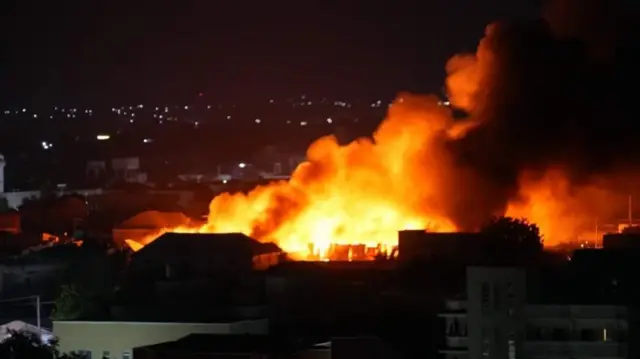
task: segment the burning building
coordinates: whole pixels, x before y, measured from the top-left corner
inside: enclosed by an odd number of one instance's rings
[[[392,248],[397,245],[397,230],[427,230],[431,232],[474,231],[492,215],[505,215],[527,218],[538,225],[548,247],[573,240],[594,226],[595,218],[607,218],[615,215],[617,198],[628,193],[638,176],[639,151],[634,150],[637,136],[629,118],[633,118],[635,99],[611,88],[633,88],[635,77],[626,75],[637,61],[629,50],[637,43],[627,36],[628,31],[606,33],[606,45],[585,32],[592,20],[613,12],[594,6],[575,5],[581,13],[555,9],[547,19],[490,25],[475,54],[455,55],[446,65],[446,87],[451,106],[440,106],[438,97],[403,93],[389,106],[388,113],[372,136],[341,145],[334,136],[321,137],[308,148],[305,161],[298,166],[289,179],[257,187],[247,194],[221,194],[211,201],[208,222],[200,227],[179,230],[206,233],[239,232],[262,241],[276,243],[295,258],[327,259],[334,255],[341,257],[366,254],[373,248]],[[452,110],[465,112],[466,117],[457,119]],[[625,23],[618,17],[613,17],[615,25]],[[149,243],[154,238],[146,238],[141,244]]]

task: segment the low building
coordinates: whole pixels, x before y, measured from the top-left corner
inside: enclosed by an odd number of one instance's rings
[[[445,346],[440,352],[450,359],[481,358],[591,358],[595,357],[610,358],[628,358],[627,336],[629,315],[626,307],[610,305],[571,305],[533,304],[527,302],[527,287],[525,270],[511,268],[487,268],[471,267],[467,269],[466,299],[447,301],[444,312],[440,314],[445,323]]]
[[[233,357],[238,359],[269,358],[272,354],[285,349],[277,347],[277,342],[272,338],[266,335],[224,335],[192,334],[175,341],[162,343],[143,347],[134,348],[133,355],[136,359],[181,359],[188,358],[211,359],[220,359]]]
[[[278,264],[283,255],[283,250],[273,243],[262,243],[240,233],[223,233],[217,234],[195,233],[165,233],[133,255],[131,265],[134,270],[153,271],[164,274],[167,279],[174,279],[190,277],[200,277],[212,275],[229,274],[238,275],[258,269],[265,269]]]
[[[59,348],[62,353],[72,352],[85,353],[91,358],[113,358],[132,359],[134,348],[143,347],[178,340],[192,334],[240,335],[244,334],[265,335],[268,331],[268,319],[235,321],[213,323],[146,322],[75,321],[53,321],[53,333],[59,340]]]
[[[182,213],[177,212],[144,211],[124,221],[113,228],[112,233],[114,242],[117,246],[121,247],[125,246],[125,240],[131,240],[141,243],[150,236],[156,235],[167,228],[188,227],[195,224],[191,219]]]
[[[299,359],[352,359],[356,358],[377,359],[393,358],[391,349],[381,339],[374,337],[355,337],[335,338],[330,341],[310,346],[302,344],[299,340],[295,342],[283,340],[283,338],[264,335],[219,335],[193,334],[175,341],[142,347],[134,348],[133,355],[136,359],[184,359],[188,358],[209,359],[245,358],[250,359],[292,358]]]

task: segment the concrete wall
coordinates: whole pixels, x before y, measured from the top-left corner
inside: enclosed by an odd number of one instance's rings
[[[169,341],[174,341],[193,333],[216,334],[266,334],[268,330],[268,323],[267,319],[237,322],[231,323],[153,323],[131,322],[94,322],[72,321],[54,321],[53,326],[53,334],[60,339],[60,350],[64,353],[75,351],[90,351],[93,358],[101,358],[108,351],[111,359],[123,359],[123,353],[127,352],[131,353],[135,347],[151,345]]]

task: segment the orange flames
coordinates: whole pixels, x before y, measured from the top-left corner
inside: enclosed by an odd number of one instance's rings
[[[306,161],[297,168],[289,181],[281,181],[258,187],[247,194],[221,194],[212,200],[207,223],[200,227],[166,228],[140,242],[127,241],[133,250],[138,250],[165,232],[206,232],[213,233],[240,232],[261,241],[273,241],[295,258],[313,258],[328,259],[333,244],[358,245],[389,252],[397,243],[397,231],[405,229],[425,229],[431,231],[458,231],[451,212],[450,201],[473,204],[466,198],[457,198],[457,186],[466,185],[457,178],[473,178],[469,170],[459,165],[447,146],[480,125],[476,120],[454,120],[449,108],[440,106],[436,97],[402,94],[390,105],[387,117],[371,138],[362,138],[341,147],[333,136],[321,137],[308,148]],[[570,240],[593,219],[576,216],[575,210],[585,197],[602,199],[606,194],[587,186],[575,193],[561,170],[548,170],[540,178],[526,172],[521,178],[519,198],[509,204],[502,214],[526,218],[539,225],[547,246]],[[483,104],[481,91],[483,80],[491,68],[493,57],[483,39],[476,55],[454,57],[447,65],[448,73],[447,85],[451,103],[472,113]]]
[[[311,254],[325,259],[332,244],[357,244],[389,251],[396,245],[398,229],[427,229],[435,231],[455,231],[455,226],[439,212],[440,193],[438,189],[441,179],[437,174],[446,160],[444,151],[439,148],[443,140],[459,133],[459,127],[453,121],[447,108],[440,107],[436,98],[405,95],[401,97],[390,107],[388,116],[371,139],[359,139],[341,148],[333,136],[321,138],[311,145],[307,153],[307,160],[297,168],[288,182],[281,181],[257,188],[248,194],[223,194],[213,199],[207,224],[199,228],[176,228],[167,230],[194,232],[240,232],[263,241],[273,241],[290,254],[302,258]],[[416,163],[424,161],[424,167],[417,168]]]

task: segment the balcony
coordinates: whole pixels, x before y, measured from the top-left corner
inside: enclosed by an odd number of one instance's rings
[[[444,304],[444,310],[438,315],[442,317],[455,316],[466,316],[467,308],[467,302],[462,300],[447,300]]]
[[[623,343],[607,342],[566,341],[568,342],[552,341],[528,341],[524,343],[524,350],[526,357],[535,358],[562,357],[576,357],[607,358],[622,358],[627,357],[627,345]]]
[[[447,349],[465,349],[465,351],[468,347],[468,337],[456,336],[448,336],[447,335],[446,340]]]
[[[627,318],[627,308],[616,306],[573,306],[551,305],[528,305],[525,309],[526,316],[531,319],[540,318],[551,318],[594,319],[623,319]]]

